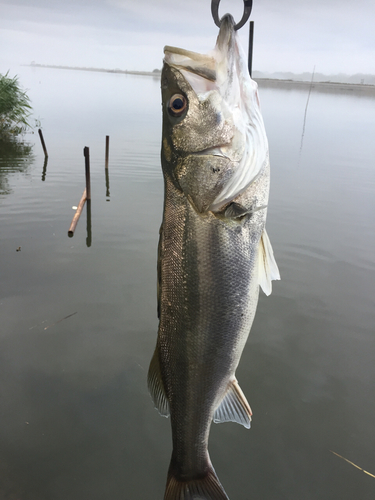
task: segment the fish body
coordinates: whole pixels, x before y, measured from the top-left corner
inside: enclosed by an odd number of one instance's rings
[[[235,421],[250,428],[251,409],[234,376],[255,315],[260,284],[269,295],[271,279],[278,279],[278,271],[265,229],[269,187],[268,145],[260,110],[256,83],[249,78],[231,15],[223,18],[216,46],[212,54],[204,55],[166,46],[161,80],[163,113],[162,165],[165,184],[164,210],[158,250],[158,291],[159,327],[156,349],[150,365],[148,383],[155,405],[162,415],[171,417],[173,448],[164,500],[214,499],[219,500],[228,498],[215,473],[208,454],[208,441],[211,422]]]

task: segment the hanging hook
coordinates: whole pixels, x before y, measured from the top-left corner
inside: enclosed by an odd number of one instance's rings
[[[252,8],[252,0],[243,0],[244,4],[244,12],[242,18],[239,23],[238,23],[234,26],[234,30],[237,30],[241,28],[247,21],[250,16]],[[216,25],[220,28],[221,23],[221,19],[219,19],[219,6],[220,0],[212,0],[211,5],[211,10],[214,21]]]

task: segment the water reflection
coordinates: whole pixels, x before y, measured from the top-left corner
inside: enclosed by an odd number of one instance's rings
[[[87,230],[86,245],[87,247],[91,247],[92,241],[92,234],[91,215],[91,199],[87,199],[89,200],[86,200],[86,213],[87,217],[86,230]]]
[[[33,153],[33,145],[15,140],[4,141],[6,140],[0,140],[0,194],[3,195],[10,194],[12,190],[9,185],[8,178],[9,174],[20,172],[26,172],[27,170],[34,161],[35,157]]]
[[[106,196],[107,200],[105,201],[110,201],[110,192],[109,177],[109,173],[108,168],[105,168],[105,172],[106,188]]]
[[[48,156],[46,156],[44,161],[43,168],[42,177],[42,181],[45,181],[46,177],[47,168],[48,160]]]

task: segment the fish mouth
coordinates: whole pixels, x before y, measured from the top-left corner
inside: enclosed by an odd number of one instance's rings
[[[195,75],[211,82],[211,85],[216,82],[217,78],[218,61],[220,61],[219,65],[222,65],[222,61],[227,61],[230,56],[234,51],[234,43],[235,23],[233,17],[229,14],[225,14],[221,20],[221,24],[215,48],[214,50],[207,54],[203,54],[177,47],[169,46],[164,46],[164,62],[172,66],[181,71],[182,70],[189,80],[189,73]]]
[[[232,81],[232,75],[234,70],[233,63],[233,57],[235,50],[235,40],[234,19],[229,13],[222,17],[220,28],[215,48],[207,54],[203,54],[176,47],[168,46],[164,46],[164,63],[178,70],[196,93],[198,95],[204,94],[213,90],[220,91],[220,87],[227,81]]]
[[[166,46],[164,48],[164,62],[175,68],[197,76],[209,81],[212,84],[216,79],[216,63],[214,57],[209,54],[202,54],[176,47]]]

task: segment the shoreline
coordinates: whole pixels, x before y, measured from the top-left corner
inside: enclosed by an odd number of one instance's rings
[[[84,67],[74,67],[58,65],[49,65],[43,64],[33,63],[25,65],[25,66],[41,68],[47,68],[69,70],[87,71],[94,72],[100,72],[120,74],[125,74],[140,75],[160,77],[162,71],[155,71],[151,72],[143,71],[138,71],[115,69],[98,68]]]
[[[280,87],[292,89],[306,89],[311,88],[320,91],[331,91],[356,92],[366,94],[375,94],[375,85],[365,84],[345,83],[325,81],[326,82],[312,81],[302,81],[285,79],[259,78],[253,78],[261,87]],[[40,68],[47,68],[69,70],[96,72],[110,73],[113,74],[120,74],[146,76],[151,76],[155,78],[160,78],[161,70],[155,70],[151,72],[147,71],[139,71],[115,69],[84,67],[76,67],[57,65],[51,65],[33,63],[25,65],[26,66]]]
[[[254,79],[259,85],[259,87],[274,88],[279,87],[291,89],[306,90],[310,88],[322,92],[335,92],[339,91],[351,93],[355,92],[368,95],[375,94],[375,85],[349,83],[331,82],[307,81],[287,80],[263,78],[256,78]]]

